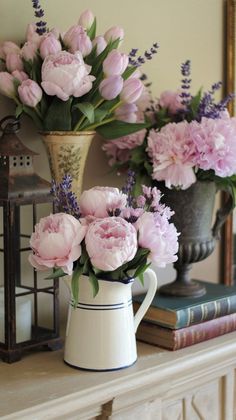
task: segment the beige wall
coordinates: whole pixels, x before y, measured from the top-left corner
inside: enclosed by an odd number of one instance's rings
[[[153,92],[156,97],[163,89],[176,89],[180,84],[180,64],[187,59],[192,60],[192,91],[195,92],[201,87],[208,89],[212,83],[223,79],[223,0],[128,0],[111,1],[107,0],[89,0],[81,2],[73,0],[42,0],[41,3],[45,11],[49,27],[58,27],[63,31],[76,22],[81,12],[89,7],[97,17],[98,27],[98,33],[102,34],[105,30],[114,25],[121,25],[125,31],[125,40],[122,46],[123,51],[128,52],[132,47],[139,48],[141,53],[151,46],[152,42],[157,41],[160,46],[159,52],[152,61],[148,62],[143,68],[152,83]],[[27,23],[34,20],[30,0],[0,0],[0,41],[11,40],[18,42],[23,40]],[[102,140],[97,138],[94,142],[90,150],[84,183],[85,188],[95,185],[120,185],[122,181],[114,175],[109,174],[109,168],[101,148]],[[38,172],[46,178],[50,179],[48,164],[44,148],[33,124],[24,117],[22,125],[21,137],[29,147],[40,153],[36,168]],[[219,263],[219,249],[216,249],[213,255],[203,262],[196,264],[191,272],[195,277],[212,281],[218,281]],[[158,270],[158,275],[162,283],[174,279],[174,271],[171,266],[166,269]],[[10,100],[0,98],[0,118],[13,110]]]

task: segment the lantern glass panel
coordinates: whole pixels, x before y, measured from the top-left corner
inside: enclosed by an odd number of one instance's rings
[[[20,343],[31,340],[32,336],[32,296],[31,294],[19,296],[21,294],[26,292],[25,288],[17,287],[15,291],[16,295],[15,303],[16,319],[16,343]]]
[[[3,209],[4,208],[0,207],[0,342],[5,343],[5,325],[4,306],[4,251],[3,230]]]

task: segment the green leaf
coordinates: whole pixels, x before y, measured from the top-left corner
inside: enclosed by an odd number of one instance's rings
[[[190,108],[192,112],[191,120],[194,119],[197,114],[199,107],[200,102],[202,94],[202,90],[200,89],[197,94],[193,97],[190,103]]]
[[[93,296],[94,298],[97,294],[99,290],[99,285],[98,280],[96,276],[92,270],[91,268],[89,271],[89,280],[92,286],[93,290]]]
[[[73,303],[74,307],[76,307],[78,303],[79,289],[79,279],[83,271],[83,266],[80,266],[78,263],[73,273],[71,283],[71,288],[73,299]]]
[[[22,104],[18,104],[20,105],[17,105],[15,112],[15,116],[18,118],[22,113],[24,109],[23,105]]]
[[[84,103],[79,103],[74,106],[74,108],[78,108],[84,116],[88,119],[90,123],[93,123],[94,121],[94,109],[93,105],[87,102],[82,102]]]
[[[102,120],[106,117],[107,113],[107,110],[102,108],[99,108],[95,110],[95,122],[99,122],[104,121]]]
[[[127,68],[122,75],[123,79],[125,80],[129,78],[137,69],[137,67],[132,67],[131,66],[127,67]]]
[[[144,277],[143,273],[140,273],[138,277],[142,285],[143,287],[144,285]]]
[[[87,29],[87,34],[92,41],[95,37],[96,35],[96,18],[95,18],[90,28],[89,29],[88,31]]]
[[[36,126],[39,130],[42,130],[43,128],[43,124],[41,120],[36,112],[34,108],[31,108],[25,105],[23,107],[23,112],[29,116],[34,122]]]
[[[150,263],[145,263],[139,266],[135,272],[134,274],[134,278],[136,278],[143,274],[147,268],[151,265],[151,261]]]
[[[141,130],[145,128],[149,128],[150,127],[150,123],[129,123],[117,120],[115,120],[103,126],[96,128],[96,131],[102,136],[107,139],[114,139],[130,134],[134,133]]]
[[[45,278],[46,280],[49,279],[54,279],[59,277],[63,277],[67,275],[61,268],[56,268],[58,269],[54,269],[53,273]]]
[[[56,97],[55,96],[48,110],[46,116],[44,120],[44,130],[47,131],[70,131],[71,129],[71,106],[72,100],[71,98],[66,101],[63,101]]]
[[[91,74],[96,76],[96,75],[101,73],[102,71],[102,64],[105,59],[111,50],[118,48],[120,41],[119,39],[116,40],[108,43],[107,47],[97,56],[96,64],[93,67],[91,71]]]

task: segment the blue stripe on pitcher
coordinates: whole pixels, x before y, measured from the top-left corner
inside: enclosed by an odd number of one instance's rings
[[[95,304],[85,304],[81,302],[78,302],[77,307],[78,309],[91,310],[110,310],[121,309],[129,306],[132,305],[132,299],[128,300],[130,301],[113,304],[107,304],[103,305]],[[73,301],[71,299],[70,303],[72,307],[73,305]]]

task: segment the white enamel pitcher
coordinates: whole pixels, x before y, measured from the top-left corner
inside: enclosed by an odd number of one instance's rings
[[[151,303],[155,294],[157,287],[157,281],[155,272],[149,268],[144,273],[149,279],[149,285],[147,293],[143,302],[134,317],[133,313],[131,287],[134,280],[124,283],[115,281],[99,280],[99,291],[95,299],[92,294],[92,287],[87,276],[81,276],[79,280],[79,302],[75,309],[72,300],[69,305],[68,319],[67,323],[64,359],[66,363],[74,367],[90,370],[103,371],[121,369],[131,365],[137,360],[137,355],[135,333],[140,322]]]

